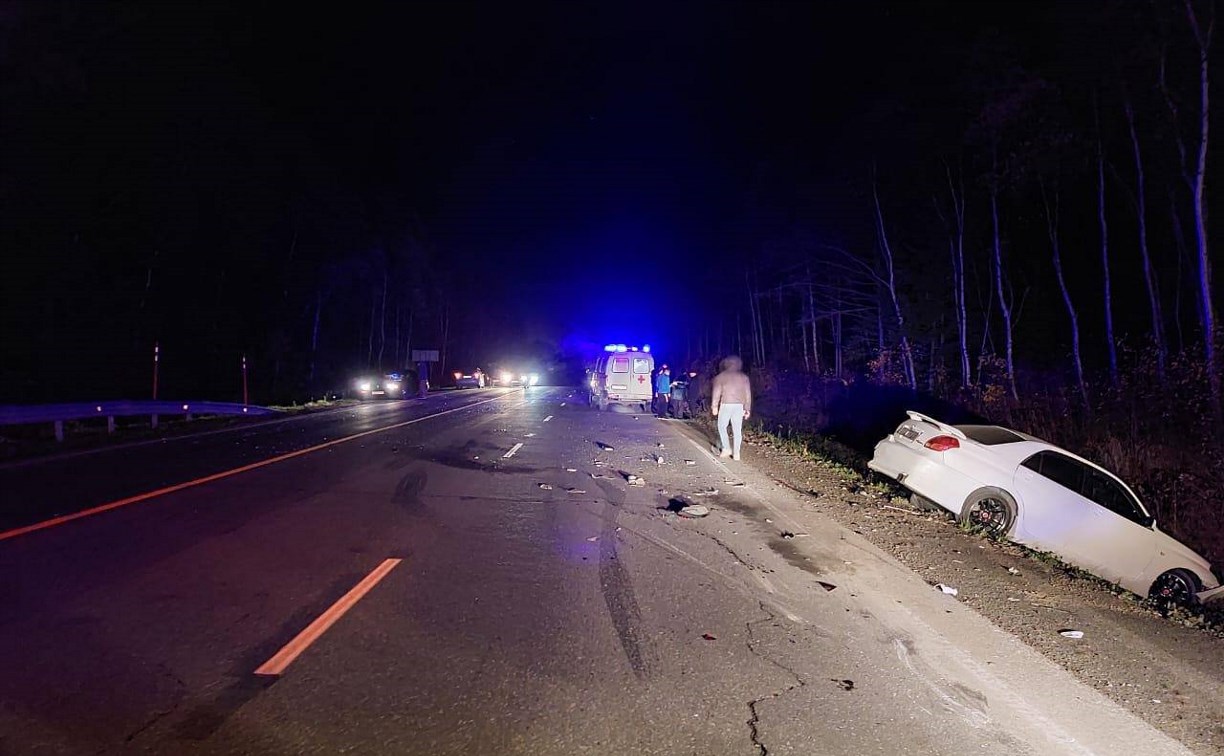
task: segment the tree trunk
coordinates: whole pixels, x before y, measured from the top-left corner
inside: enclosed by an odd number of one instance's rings
[[[912,390],[917,391],[917,381],[912,352],[906,330],[904,317],[900,305],[896,286],[893,254],[888,240],[877,189],[873,179],[873,195],[881,252],[884,258],[886,273],[885,286],[890,298],[899,333],[903,366],[907,382]]]
[[[374,330],[377,300],[372,294],[369,322],[367,345],[367,367],[371,367],[373,363]]]
[[[1151,262],[1147,234],[1146,201],[1144,170],[1140,145],[1137,134],[1133,110],[1129,99],[1124,99],[1124,106],[1136,169],[1136,193],[1135,197],[1139,236],[1139,247],[1151,314],[1153,340],[1156,351],[1156,367],[1159,380],[1164,382],[1167,360],[1167,351],[1161,307],[1159,288]]]
[[[965,195],[962,181],[958,192],[949,168],[945,165],[953,207],[954,237],[952,241],[954,302],[958,333],[958,342],[962,388],[968,388],[972,380],[968,343],[968,328],[965,285],[964,243],[965,227]]]
[[[1006,370],[1009,390],[1014,400],[1018,398],[1014,364],[1014,328],[1012,310],[1005,289],[1005,277],[1002,258],[997,196],[997,188],[992,186],[990,190],[990,198],[992,222],[992,241],[994,282],[1004,325]]]
[[[318,344],[321,316],[322,290],[321,285],[316,291],[316,301],[311,336],[311,346],[308,383],[311,391],[313,392],[315,384]]]
[[[384,269],[381,301],[380,322],[380,332],[378,356],[379,371],[383,371],[383,363],[385,350],[386,334],[386,307],[387,299],[388,271]]]
[[[1061,262],[1061,252],[1058,228],[1059,218],[1059,194],[1056,188],[1054,192],[1052,209],[1043,184],[1042,189],[1043,206],[1045,211],[1048,235],[1051,247],[1053,265],[1064,303],[1067,309],[1071,325],[1073,362],[1076,372],[1077,384],[1085,409],[1090,408],[1081,355],[1078,316],[1065,279]]]
[[[1200,105],[1198,139],[1195,162],[1190,177],[1194,226],[1198,263],[1198,271],[1196,282],[1204,344],[1204,355],[1209,381],[1213,411],[1218,420],[1221,413],[1221,369],[1216,348],[1216,327],[1212,291],[1212,274],[1207,235],[1206,175],[1209,137],[1209,54],[1214,28],[1214,5],[1209,5],[1210,14],[1205,27],[1201,25],[1191,0],[1184,0],[1185,11],[1199,50],[1199,83]]]
[[[1111,385],[1117,388],[1119,381],[1116,342],[1114,335],[1111,276],[1106,207],[1103,142],[1100,134],[1098,121],[1097,139],[1098,221],[1100,231],[1102,270],[1103,276],[1105,333]]]

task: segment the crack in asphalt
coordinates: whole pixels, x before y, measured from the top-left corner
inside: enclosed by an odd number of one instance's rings
[[[749,728],[750,741],[762,756],[768,756],[770,750],[761,740],[759,731],[760,715],[757,708],[762,702],[779,698],[794,690],[806,686],[806,681],[792,668],[768,656],[755,648],[756,639],[753,630],[754,625],[777,620],[777,615],[769,609],[764,601],[758,601],[759,608],[767,617],[745,622],[747,637],[745,644],[751,654],[785,672],[795,679],[795,683],[784,688],[748,701],[747,706],[750,712],[750,718],[746,723]]]
[[[136,738],[179,709],[183,702],[184,696],[178,695],[168,709],[154,712],[148,720],[125,736],[124,743],[130,743]],[[184,692],[187,686],[184,681],[164,664],[158,664],[164,674],[176,683],[180,693]]]

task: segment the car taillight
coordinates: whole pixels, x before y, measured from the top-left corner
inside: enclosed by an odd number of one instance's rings
[[[925,447],[934,451],[942,452],[960,447],[959,441],[955,437],[948,435],[940,435],[932,438],[925,442]]]

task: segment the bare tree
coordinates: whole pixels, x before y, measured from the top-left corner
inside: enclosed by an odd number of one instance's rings
[[[1215,21],[1214,1],[1207,3],[1208,13],[1204,24],[1200,19],[1191,0],[1183,0],[1186,17],[1198,47],[1199,57],[1199,124],[1196,157],[1188,178],[1193,196],[1193,215],[1199,268],[1196,280],[1204,342],[1204,351],[1214,410],[1218,416],[1221,410],[1221,371],[1215,346],[1216,328],[1212,292],[1211,267],[1207,237],[1206,176],[1209,139],[1209,56]]]
[[[1197,47],[1199,117],[1193,161],[1180,124],[1180,109],[1167,81],[1167,50],[1161,49],[1158,72],[1158,84],[1171,117],[1182,179],[1190,194],[1193,220],[1197,268],[1195,287],[1203,335],[1203,347],[1209,381],[1213,410],[1217,417],[1221,414],[1221,368],[1215,342],[1217,337],[1214,307],[1212,300],[1212,274],[1207,235],[1206,180],[1206,165],[1209,142],[1209,89],[1210,79],[1209,54],[1214,32],[1215,13],[1214,2],[1207,2],[1208,13],[1201,19],[1192,0],[1183,0],[1183,10]],[[1181,224],[1174,210],[1174,224]]]
[[[1119,384],[1119,377],[1117,357],[1117,349],[1114,332],[1108,226],[1106,212],[1106,187],[1104,173],[1104,157],[1103,140],[1100,132],[1099,115],[1094,102],[1094,116],[1096,123],[1096,147],[1098,195],[1098,222],[1100,230],[1102,270],[1103,277],[1105,333],[1109,366],[1110,382],[1116,388]]]
[[[880,204],[877,185],[873,177],[872,188],[880,250],[883,259],[884,275],[877,277],[888,296],[891,303],[899,334],[903,366],[907,382],[912,390],[917,390],[917,382],[911,347],[906,329],[905,320],[898,296],[893,252],[889,242]],[[881,322],[881,340],[882,338],[882,320]]]
[[[1150,310],[1153,340],[1156,351],[1156,364],[1158,377],[1164,381],[1167,359],[1167,351],[1159,289],[1148,245],[1145,176],[1142,154],[1135,123],[1134,112],[1129,97],[1125,97],[1123,102],[1131,143],[1136,172],[1135,181],[1135,190],[1132,195],[1138,222],[1139,247]]]
[[[1059,223],[1059,193],[1056,186],[1053,191],[1052,206],[1043,181],[1041,187],[1042,200],[1045,213],[1048,237],[1050,241],[1053,265],[1064,303],[1067,309],[1071,325],[1073,362],[1076,372],[1078,388],[1085,407],[1089,407],[1088,396],[1080,348],[1080,333],[1078,315],[1065,279],[1061,258],[1061,247],[1058,227]]]
[[[1013,310],[1007,292],[1006,279],[1003,264],[998,206],[998,187],[992,180],[989,190],[989,194],[992,224],[992,266],[995,292],[999,303],[1004,325],[1006,370],[1010,394],[1018,400],[1018,392],[1016,383],[1014,357],[1014,325]]]
[[[963,178],[958,175],[959,181],[954,182],[950,168],[945,160],[944,165],[952,207],[952,219],[950,225],[945,219],[945,225],[949,225],[949,245],[952,262],[953,280],[953,302],[958,335],[958,347],[962,388],[968,388],[972,381],[972,376],[968,346],[968,324],[966,303],[964,243],[965,233],[965,198]],[[942,220],[943,214],[936,200],[936,208]]]

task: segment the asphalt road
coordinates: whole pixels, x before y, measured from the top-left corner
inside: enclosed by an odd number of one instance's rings
[[[469,392],[306,417],[278,424],[0,469],[5,522],[10,528],[183,484],[182,488],[0,540],[0,752],[8,754],[159,753],[617,754],[1184,753],[1179,745],[1126,713],[854,535],[804,510],[802,499],[751,470],[751,457],[731,468],[711,456],[693,428],[644,416],[594,412],[564,389]],[[665,508],[674,497],[713,507],[706,519],[682,519]],[[629,486],[624,473],[642,475],[647,485]]]

